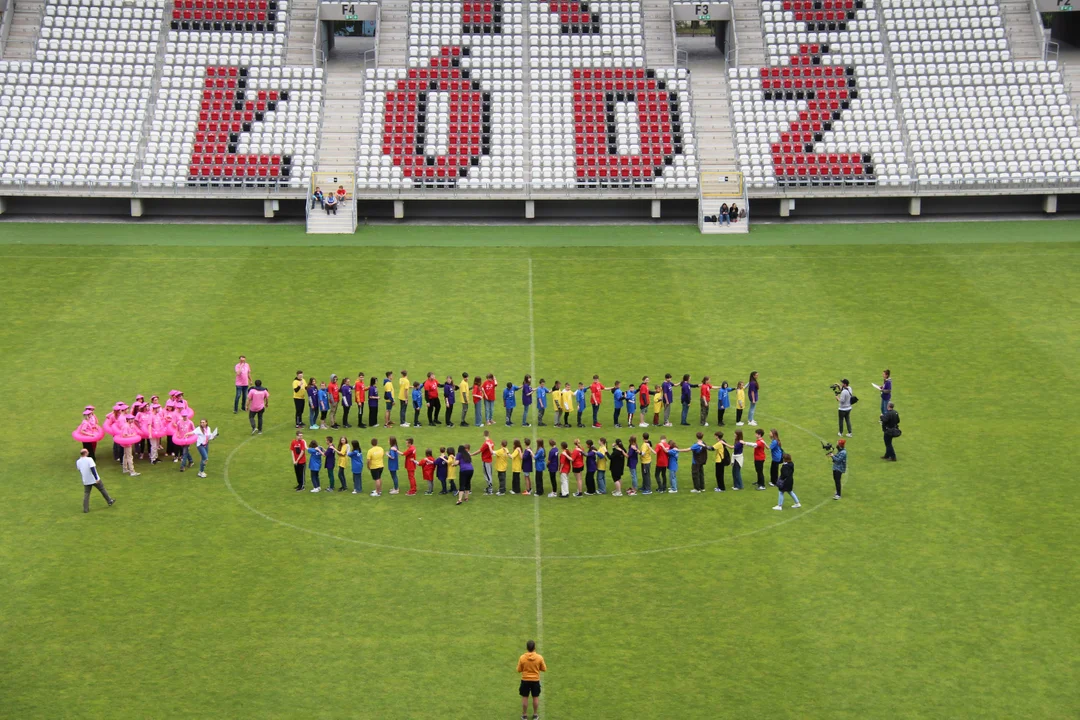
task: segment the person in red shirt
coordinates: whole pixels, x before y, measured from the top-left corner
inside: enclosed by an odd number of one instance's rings
[[[648,427],[647,416],[650,400],[649,377],[644,375],[639,386],[637,398],[641,421],[638,427]]]
[[[478,376],[474,378],[471,395],[474,406],[475,422],[476,427],[482,427],[481,401],[483,400],[483,392],[481,380]]]
[[[430,427],[440,423],[439,417],[441,413],[441,404],[439,394],[440,386],[439,382],[435,379],[434,373],[429,372],[426,379],[423,384],[423,389],[427,407],[428,426]]]
[[[569,497],[569,475],[572,470],[572,457],[568,450],[568,445],[565,441],[561,443],[559,457],[559,466],[561,490],[559,497],[564,498]]]
[[[705,427],[709,427],[708,418],[709,408],[711,401],[711,391],[713,387],[710,382],[710,376],[704,376],[700,384],[700,424]]]
[[[755,430],[756,438],[754,446],[754,461],[757,478],[757,490],[765,490],[764,466],[766,455],[766,445],[763,438],[764,434],[764,430],[760,429]]]
[[[600,383],[598,375],[593,375],[593,381],[589,387],[590,393],[590,403],[592,410],[594,429],[602,427],[598,420],[598,415],[600,406],[602,399],[602,393],[608,389]]]
[[[291,455],[297,482],[296,491],[303,491],[305,484],[305,476],[307,452],[307,447],[302,432],[298,431],[295,438],[290,444]]]
[[[489,373],[482,384],[485,424],[490,425],[494,425],[494,411],[495,395],[497,384],[497,380],[493,374]]]
[[[571,454],[571,462],[572,470],[576,480],[577,490],[575,497],[584,497],[582,485],[582,473],[584,466],[584,453],[581,447],[581,441],[578,439],[574,439],[574,448]]]
[[[669,459],[668,452],[670,446],[666,438],[663,434],[655,447],[656,471],[656,482],[657,492],[664,493],[668,491],[668,475]]]
[[[414,439],[410,437],[406,439],[407,443],[407,447],[404,453],[405,461],[405,467],[409,482],[409,490],[406,495],[412,496],[416,495],[417,491],[415,473],[418,464],[417,459],[416,449],[414,445]]]
[[[336,415],[340,404],[340,389],[338,383],[336,374],[330,375],[330,382],[327,387],[329,402],[330,428],[338,428],[339,426],[336,419]]]
[[[432,449],[428,448],[425,452],[425,456],[420,462],[423,478],[427,483],[426,495],[433,495],[434,481],[436,465]]]
[[[492,465],[494,449],[494,443],[490,437],[490,431],[485,430],[483,443],[478,453],[472,453],[472,455],[480,454],[486,483],[485,495],[493,495]]]

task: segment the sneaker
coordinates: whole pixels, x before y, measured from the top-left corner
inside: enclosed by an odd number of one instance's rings
[[[619,497],[623,495],[623,493],[621,492],[613,492],[612,495],[614,497]]]
[[[506,494],[503,492],[497,492],[493,494],[497,496],[503,496]]]
[[[677,493],[678,491],[675,489],[670,489],[666,492],[673,494]]]
[[[116,500],[114,499],[111,500],[106,504],[110,507],[115,504]]]
[[[178,457],[174,457],[173,462],[175,463],[179,462],[179,458]]]
[[[317,430],[319,429],[318,425],[311,425],[309,428],[309,430]]]
[[[316,493],[320,492],[321,488],[317,487],[315,488],[314,488],[309,492]]]
[[[850,432],[846,434],[846,437],[851,438],[852,436],[852,432],[851,434]]]
[[[641,428],[645,428],[649,427],[649,424],[646,422],[642,422],[637,425]]]
[[[598,429],[602,428],[602,425],[599,423],[594,423],[592,426],[593,428]]]
[[[617,423],[613,425],[615,426],[613,427],[618,428],[622,428],[622,425],[618,423]]]
[[[744,424],[744,423],[740,421],[735,423],[736,426],[743,426]]]
[[[427,491],[423,494],[426,496],[432,495],[435,493],[428,491]]]
[[[652,491],[650,490],[645,490],[641,491],[642,496],[643,495],[648,495],[652,494]]]
[[[725,490],[720,488],[714,488],[714,491],[717,492],[725,492]]]
[[[709,427],[709,423],[707,421],[702,425],[705,427]]]
[[[689,492],[694,493],[699,493],[700,491],[698,489],[694,488]]]
[[[134,477],[141,475],[141,473],[137,472],[131,472],[129,476]],[[198,476],[201,477],[206,477],[205,473],[199,473]]]
[[[550,493],[546,496],[550,498],[558,497],[557,493],[553,492]]]
[[[393,489],[389,491],[389,494],[394,495],[399,494],[399,490],[397,489]]]
[[[261,430],[260,429],[257,433],[258,435],[262,435],[263,434]]]
[[[529,423],[522,423],[522,427],[531,427],[531,424]]]
[[[763,486],[756,486],[756,489],[760,491],[766,490],[765,489],[765,487]]]
[[[207,477],[206,473],[204,472],[199,472],[197,475],[198,477],[203,478]],[[133,475],[137,475],[139,473],[133,473]]]
[[[795,508],[799,508],[801,507],[801,503],[796,503],[792,506]]]
[[[837,437],[843,437],[843,434],[840,432],[838,432],[837,435]]]
[[[546,427],[547,425],[546,423],[540,422],[539,424],[538,422],[538,427]]]
[[[417,494],[417,493],[413,491],[410,491],[405,494],[408,496],[413,496]]]
[[[583,497],[585,494],[581,492],[579,492],[574,494],[574,497]]]
[[[735,491],[740,491],[744,488],[736,487],[731,488]]]
[[[665,427],[673,427],[673,425],[671,422],[667,422],[662,425]]]
[[[509,493],[511,495],[513,495],[518,494],[514,491],[510,490]]]
[[[378,497],[379,495],[380,494],[375,491],[370,492],[370,496],[374,497]]]
[[[525,492],[521,493],[522,495],[527,496],[531,495],[532,494],[528,491],[523,491]]]
[[[592,496],[596,494],[597,493],[591,492],[585,492],[584,494],[587,496]]]
[[[301,487],[294,488],[296,492],[300,492],[304,490],[305,489],[302,485]]]
[[[783,509],[783,507],[779,505],[778,505],[771,508],[778,511],[782,511]]]
[[[251,435],[255,435],[257,431],[254,427],[251,432]]]
[[[747,423],[749,424],[748,425],[752,426],[756,426],[759,424],[755,421],[751,421]]]
[[[353,490],[351,494],[360,494],[359,491],[355,490]]]
[[[839,500],[841,499],[841,495],[837,494],[836,493],[833,497],[834,500]]]

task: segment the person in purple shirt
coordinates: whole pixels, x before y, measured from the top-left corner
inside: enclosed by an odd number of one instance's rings
[[[525,374],[521,388],[523,410],[522,427],[529,427],[528,417],[530,408],[533,402],[533,390],[531,382],[531,375]]]
[[[752,426],[756,426],[755,413],[756,407],[759,397],[759,391],[758,372],[754,371],[750,373],[747,390],[749,404],[748,419],[748,425]]]
[[[883,372],[883,382],[881,386],[874,385],[875,388],[879,389],[881,398],[881,414],[885,413],[891,398],[892,383],[891,380],[891,373],[889,369],[885,369]]]
[[[457,459],[459,466],[459,480],[458,497],[456,505],[460,505],[464,502],[468,500],[471,493],[471,480],[474,472],[471,460],[471,455],[468,444],[458,447],[457,455]]]
[[[547,497],[558,497],[558,493],[556,489],[556,478],[559,467],[559,450],[556,441],[552,439],[548,441],[550,446],[547,457],[547,467],[552,490]]]
[[[596,494],[596,486],[595,479],[597,467],[597,454],[595,450],[593,440],[589,439],[586,442],[587,451],[586,452],[586,484],[585,495],[591,496]]]
[[[445,423],[447,427],[453,427],[452,414],[456,398],[455,390],[456,390],[453,380],[451,376],[447,376],[445,381],[442,387],[445,407],[446,411],[446,419]]]
[[[667,373],[662,384],[661,389],[663,396],[663,422],[664,426],[668,427],[672,426],[670,419],[671,406],[673,402],[673,389],[674,385],[671,374]]]
[[[681,392],[681,402],[682,408],[681,421],[681,425],[688,426],[688,412],[691,404],[692,396],[691,390],[700,386],[690,382],[690,375],[685,373],[680,384]]]

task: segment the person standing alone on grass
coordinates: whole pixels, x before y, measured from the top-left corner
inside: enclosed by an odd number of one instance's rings
[[[881,403],[881,414],[885,414],[891,399],[892,384],[891,379],[891,373],[889,369],[883,370],[883,382],[880,387],[875,384],[871,384],[880,391]]]
[[[835,451],[828,454],[828,456],[832,461],[832,467],[835,490],[834,499],[838,500],[841,499],[841,491],[842,477],[847,468],[847,462],[846,439],[839,440]]]
[[[246,410],[246,402],[250,381],[251,368],[247,362],[245,356],[241,355],[238,363],[234,366],[235,380],[234,415],[238,410],[238,405],[240,410]]]
[[[292,384],[295,418],[295,425],[296,429],[300,429],[303,425],[303,416],[306,399],[305,383],[302,370],[298,370]]]
[[[526,647],[527,652],[519,657],[516,671],[522,675],[518,691],[522,701],[522,720],[527,720],[528,706],[528,698],[532,696],[533,711],[532,720],[539,720],[538,708],[539,698],[541,691],[540,672],[546,672],[547,668],[543,657],[534,651],[536,646],[534,640],[528,640]]]
[[[885,448],[885,454],[882,459],[896,462],[897,458],[893,446],[893,442],[895,438],[900,436],[901,432],[899,427],[900,417],[894,406],[894,403],[889,402],[885,411],[880,418],[883,432]]]
[[[838,404],[838,436],[842,436],[844,428],[845,420],[847,425],[847,438],[852,436],[850,416],[852,408],[852,392],[850,388],[848,379],[844,378],[841,382],[841,388],[836,397]]]
[[[95,460],[89,457],[89,451],[85,448],[80,451],[80,457],[76,462],[76,466],[81,475],[82,483],[84,487],[83,512],[88,514],[92,488],[97,488],[110,507],[116,502],[107,492],[98,474]]]
[[[254,386],[248,391],[247,398],[247,405],[249,416],[249,420],[252,430],[252,434],[261,434],[263,426],[263,415],[268,404],[269,392],[262,387],[261,380],[256,379]]]

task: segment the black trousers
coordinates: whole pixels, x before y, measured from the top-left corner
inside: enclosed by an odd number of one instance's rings
[[[772,461],[770,467],[770,484],[775,486],[779,478],[779,470],[782,463],[776,461]]]
[[[835,488],[835,494],[840,497],[841,494],[842,472],[835,470],[833,472],[833,476]]]
[[[427,420],[429,426],[439,423],[439,416],[441,412],[441,407],[438,398],[427,398]]]
[[[852,433],[850,417],[851,410],[838,410],[838,432],[843,433],[844,431],[844,424],[847,423],[847,433]]]
[[[883,434],[885,449],[885,457],[894,460],[897,458],[893,447],[893,437],[886,432]]]
[[[557,469],[549,469],[549,479],[551,487],[551,491],[557,493],[556,476],[557,478]]]
[[[596,489],[595,480],[595,471],[589,470],[591,471],[586,471],[585,478],[585,489],[587,493],[595,493]]]
[[[95,454],[97,442],[83,442],[82,447],[88,451],[88,456],[92,459],[96,460]]]
[[[715,478],[717,487],[723,492],[725,489],[725,470],[726,466],[721,463],[715,463]]]
[[[453,419],[452,415],[453,411],[453,405],[447,405],[445,409],[445,424],[448,428],[453,426]]]
[[[352,405],[348,404],[343,404],[343,410],[342,425],[348,426],[349,417]]]
[[[420,421],[420,407],[414,408],[413,427],[420,427],[419,419]]]
[[[667,479],[668,467],[657,467],[655,472],[657,492],[667,492]]]
[[[376,428],[378,421],[378,406],[376,405],[373,406],[369,405],[368,414],[368,426],[372,428]]]
[[[717,421],[718,425],[724,425],[724,416],[726,408],[720,406],[718,409]]]
[[[305,485],[305,476],[306,464],[302,463],[294,463],[294,470],[297,482],[296,489],[303,489]]]
[[[511,489],[514,493],[520,494],[521,490],[521,472],[512,472]]]
[[[298,399],[294,398],[295,423],[296,427],[302,427],[304,424],[305,399]]]
[[[700,464],[692,464],[691,468],[692,482],[694,488],[700,491],[704,490],[705,483],[704,478],[704,466]]]
[[[737,407],[736,412],[736,421],[737,423],[742,422],[743,413],[743,409]]]
[[[256,417],[257,419],[257,429],[261,432],[263,428],[263,415],[266,410],[252,411],[248,410],[249,418],[249,422],[253,430],[256,429]]]
[[[764,487],[765,483],[764,478],[764,460],[755,460],[754,462],[757,479],[757,485],[760,487]]]
[[[539,496],[544,496],[544,473],[541,469],[535,473],[536,483],[535,490],[535,494]]]

